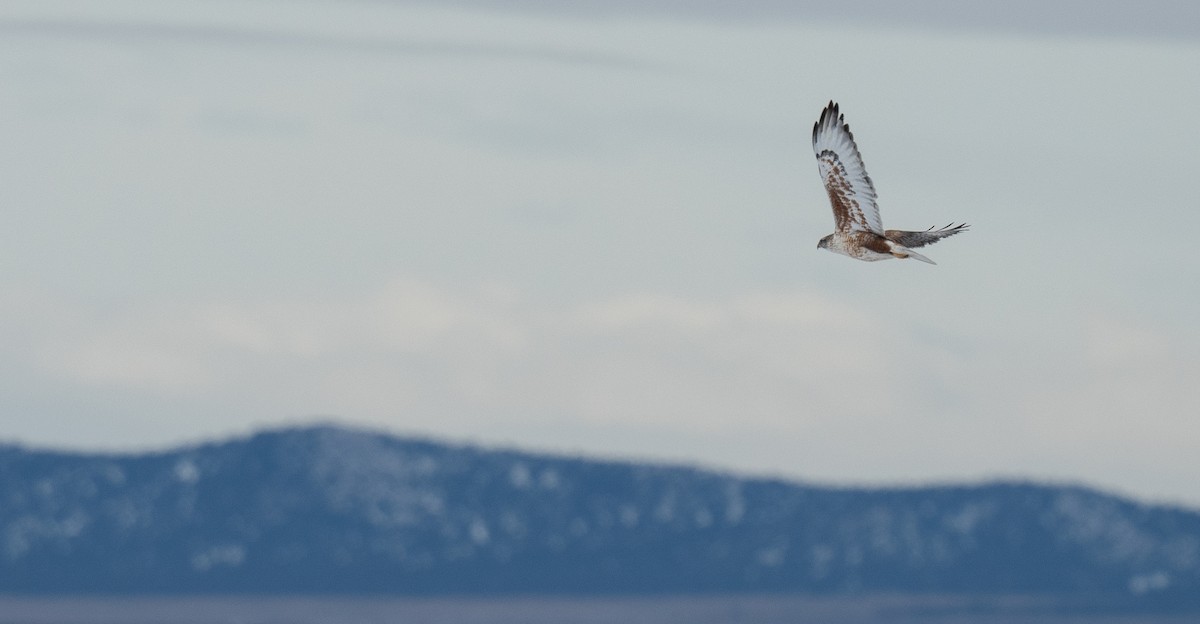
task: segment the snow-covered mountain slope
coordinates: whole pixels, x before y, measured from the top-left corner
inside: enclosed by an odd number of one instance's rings
[[[876,489],[834,488],[733,476],[679,467],[582,460],[441,444],[331,427],[270,431],[248,438],[145,455],[85,455],[0,447],[0,592],[120,592],[643,593],[733,591],[1049,592],[1169,603],[1200,595],[1200,512],[1139,504],[1083,488],[1000,483],[977,486]]]

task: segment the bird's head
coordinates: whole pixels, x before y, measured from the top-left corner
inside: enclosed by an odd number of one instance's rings
[[[824,237],[818,242],[818,249],[827,249],[832,238],[832,234]]]

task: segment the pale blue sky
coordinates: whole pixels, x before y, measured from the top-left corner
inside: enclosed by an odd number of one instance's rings
[[[1191,248],[1200,217],[1191,181],[1200,166],[1200,47],[1194,3],[1101,4],[1078,20],[1062,20],[1078,3],[1038,3],[993,13],[924,3],[893,21],[879,3],[846,4],[847,14],[763,1],[746,20],[714,1],[686,11],[666,1],[647,11],[498,3],[102,2],[11,2],[0,10],[0,186],[6,237],[0,249],[1,438],[33,444],[106,449],[155,447],[319,418],[460,440],[599,455],[663,459],[838,483],[945,482],[1005,476],[1089,483],[1150,499],[1200,505],[1200,355],[1200,267]],[[812,123],[828,99],[840,100],[879,192],[884,226],[914,229],[966,220],[974,229],[928,249],[937,267],[910,262],[860,263],[815,249],[833,223],[808,143]]]

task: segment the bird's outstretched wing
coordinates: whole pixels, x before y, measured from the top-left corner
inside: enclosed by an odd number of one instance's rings
[[[912,231],[888,230],[883,234],[886,238],[907,248],[917,248],[934,243],[941,239],[967,230],[970,226],[964,223],[956,226],[951,224],[939,229],[930,228],[924,231]]]
[[[813,147],[818,161],[820,174],[830,199],[835,219],[836,230],[843,232],[853,230],[871,232],[882,235],[883,230],[876,199],[876,193],[871,180],[866,171],[852,134],[839,111],[838,104],[830,101],[813,127]]]

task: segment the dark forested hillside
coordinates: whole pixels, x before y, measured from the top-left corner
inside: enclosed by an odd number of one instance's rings
[[[142,455],[87,455],[0,447],[0,592],[190,593],[194,592],[311,593],[619,593],[916,591],[948,593],[1047,592],[1173,604],[1200,594],[1200,513],[1148,506],[1086,489],[1006,483],[979,486],[888,489],[845,489],[739,477],[685,468],[595,461],[446,445],[331,427],[271,431],[239,440]]]

